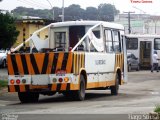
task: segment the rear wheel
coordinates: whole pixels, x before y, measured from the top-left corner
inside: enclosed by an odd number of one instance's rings
[[[86,84],[85,86],[85,80],[83,75],[81,75],[80,78],[80,89],[78,91],[74,91],[74,95],[76,100],[83,101],[85,98],[85,90],[86,86],[85,88]]]
[[[27,92],[18,92],[18,96],[20,101],[23,103],[29,103],[34,102],[38,102],[39,97],[39,93]]]
[[[110,87],[111,91],[111,94],[114,95],[118,95],[119,87],[119,77],[117,73],[116,76],[115,85]]]

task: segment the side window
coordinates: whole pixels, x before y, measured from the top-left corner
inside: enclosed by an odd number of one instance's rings
[[[66,33],[64,32],[55,32],[55,47],[61,47],[65,48],[66,46]]]
[[[121,48],[120,37],[120,33],[117,31],[112,31],[113,39],[113,46],[114,52],[121,52]]]
[[[106,42],[106,52],[113,52],[113,45],[112,38],[112,34],[111,30],[105,30],[105,34]]]
[[[127,38],[126,42],[126,46],[127,50],[134,50],[138,49],[138,38]]]
[[[154,49],[156,50],[160,50],[160,38],[155,38],[154,41]]]

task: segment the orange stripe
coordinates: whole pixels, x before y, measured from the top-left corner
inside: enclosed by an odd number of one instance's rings
[[[37,64],[38,69],[41,74],[43,66],[43,65],[45,54],[43,53],[39,53],[37,54],[38,53],[34,54],[34,57]]]
[[[25,85],[21,85],[19,86],[20,88],[20,92],[25,92],[26,90],[25,89]]]
[[[51,92],[52,91],[56,91],[57,87],[57,84],[52,84]]]
[[[8,67],[8,74],[10,75],[14,75],[13,65],[12,64],[11,59],[11,55],[7,55],[7,59]]]
[[[87,89],[92,88],[105,87],[109,86],[107,87],[115,85],[115,80],[111,80],[113,81],[107,81],[99,82],[95,82],[87,83]]]
[[[67,73],[71,73],[72,65],[72,59],[73,61],[72,56],[74,55],[70,52],[68,56],[67,64],[66,67],[66,71]]]
[[[59,90],[66,90],[67,84],[68,83],[64,83],[62,84],[61,85],[61,89]]]
[[[10,92],[16,92],[15,89],[14,85],[9,85],[9,88]]]
[[[63,59],[64,53],[59,53],[58,59],[57,63],[56,70],[61,69]]]
[[[70,86],[70,90],[79,90],[79,84],[72,84],[71,82]]]
[[[54,56],[54,53],[49,53],[49,61],[47,69],[47,74],[51,74],[52,64]]]
[[[29,72],[29,74],[31,75],[33,70],[34,71],[33,68],[31,67],[30,56],[29,54],[25,54],[26,62],[27,62],[28,72]],[[32,68],[32,69],[31,68]]]
[[[24,75],[24,71],[25,67],[24,69],[22,65],[22,61],[20,55],[21,54],[18,54],[14,57],[16,57],[16,61],[18,64],[17,63],[18,70],[20,74],[20,75]]]
[[[30,89],[41,89],[48,88],[48,85],[30,85]]]

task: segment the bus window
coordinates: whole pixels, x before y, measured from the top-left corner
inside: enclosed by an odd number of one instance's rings
[[[126,44],[126,48],[129,50],[134,50],[138,49],[138,38],[127,38]]]
[[[65,50],[66,44],[66,32],[55,32],[55,47],[63,47]]]
[[[112,35],[111,30],[105,30],[105,34],[106,42],[106,52],[113,52],[113,48]]]
[[[160,38],[155,38],[154,41],[154,49],[156,50],[160,50]]]
[[[93,31],[94,35],[99,39],[100,39],[100,31]]]
[[[114,31],[112,32],[113,38],[113,44],[114,52],[120,52],[121,50],[120,39],[119,32],[118,31]]]

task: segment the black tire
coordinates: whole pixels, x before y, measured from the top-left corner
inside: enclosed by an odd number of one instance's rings
[[[39,93],[25,92],[18,92],[18,96],[20,101],[22,102],[20,103],[29,103],[38,102],[39,97]]]
[[[128,65],[128,72],[132,71],[131,70],[131,65]]]
[[[6,60],[3,60],[2,65],[1,64],[2,68],[4,68],[6,67]]]
[[[119,77],[117,73],[116,76],[115,85],[110,87],[111,91],[111,95],[118,95],[119,87]]]
[[[85,88],[86,90],[85,80],[83,75],[81,75],[80,78],[80,89],[77,91],[72,91],[74,92],[73,96],[74,94],[75,100],[82,101],[85,99]]]
[[[140,66],[138,64],[136,71],[139,71],[140,70]]]

